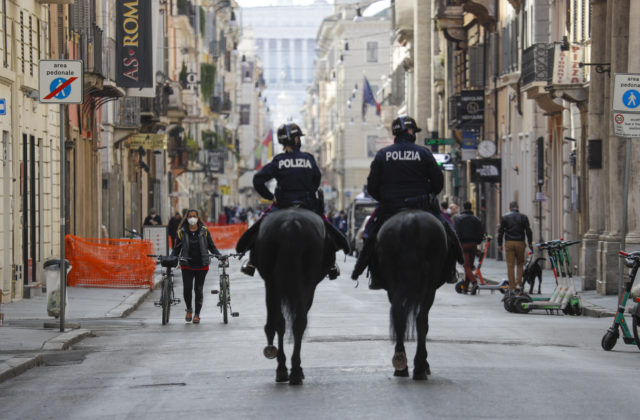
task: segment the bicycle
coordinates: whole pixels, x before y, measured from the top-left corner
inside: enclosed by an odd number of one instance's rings
[[[211,294],[218,294],[219,300],[217,306],[219,306],[223,316],[223,321],[226,325],[228,322],[228,316],[230,312],[232,317],[239,317],[239,312],[232,312],[230,292],[230,285],[229,276],[226,271],[229,266],[229,259],[233,257],[240,258],[243,254],[228,254],[226,255],[214,255],[215,258],[219,260],[218,266],[221,270],[219,284],[219,290],[212,289]]]
[[[171,306],[179,304],[181,300],[175,297],[174,292],[173,274],[172,269],[177,267],[179,260],[177,256],[148,255],[146,256],[154,258],[166,269],[162,274],[161,296],[159,301],[154,302],[154,306],[162,306],[162,325],[166,325],[169,321],[170,315],[170,310]]]
[[[632,252],[619,251],[619,256],[625,259],[625,265],[631,269],[621,297],[616,315],[613,324],[606,332],[601,341],[601,345],[604,350],[609,351],[613,349],[620,335],[620,331],[622,331],[623,337],[623,342],[626,344],[637,345],[640,349],[640,336],[638,329],[640,326],[640,297],[631,297],[635,303],[631,313],[632,320],[633,336],[624,317],[624,312],[640,265],[640,251]]]

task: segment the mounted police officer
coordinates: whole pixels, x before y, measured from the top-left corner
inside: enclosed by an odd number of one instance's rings
[[[301,143],[300,137],[304,135],[298,125],[294,123],[280,125],[277,131],[278,142],[284,146],[284,152],[277,155],[253,177],[254,188],[264,198],[274,202],[265,213],[297,205],[313,211],[323,216],[324,208],[324,202],[316,196],[321,180],[321,173],[312,154],[300,151]],[[260,221],[257,221],[240,239],[236,247],[237,251],[243,253],[252,248],[257,234]],[[350,250],[346,239],[327,219],[323,217],[328,232],[338,249],[343,248],[347,254]],[[241,271],[246,274],[252,276],[255,270],[252,258],[243,264]],[[339,270],[335,263],[335,253],[333,253],[333,266],[329,272],[329,279],[335,279],[339,274]],[[264,185],[272,179],[276,179],[277,185],[274,194]]]
[[[421,131],[413,118],[406,116],[395,118],[392,124],[392,133],[395,137],[393,144],[378,151],[371,165],[367,183],[368,193],[380,203],[365,231],[365,244],[354,268],[351,278],[355,281],[368,265],[374,249],[376,234],[384,222],[402,209],[415,208],[429,211],[438,217],[444,224],[448,242],[453,243],[452,249],[459,254],[455,257],[462,263],[462,253],[458,239],[449,225],[440,216],[440,209],[435,197],[443,188],[444,177],[431,152],[426,148],[415,144],[416,133]],[[369,286],[372,289],[379,289],[384,287],[373,277]]]

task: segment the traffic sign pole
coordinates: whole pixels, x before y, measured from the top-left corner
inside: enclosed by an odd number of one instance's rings
[[[65,329],[66,292],[67,280],[67,275],[65,249],[66,218],[65,199],[66,162],[65,141],[65,105],[60,103],[60,170],[61,174],[60,187],[60,259],[61,302],[60,305],[60,331],[64,333]]]

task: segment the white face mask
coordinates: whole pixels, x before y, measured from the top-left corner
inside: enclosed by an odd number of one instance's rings
[[[188,223],[191,225],[195,225],[197,223],[198,219],[194,217],[190,217],[192,218],[188,218]]]

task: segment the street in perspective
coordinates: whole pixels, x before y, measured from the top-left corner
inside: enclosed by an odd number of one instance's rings
[[[456,293],[452,284],[446,284],[437,292],[436,301],[430,313],[427,348],[431,374],[426,382],[394,377],[392,364],[393,346],[389,336],[389,305],[385,292],[368,290],[364,281],[357,288],[345,274],[333,281],[325,280],[318,286],[302,347],[302,361],[306,378],[301,388],[275,382],[276,361],[263,357],[265,312],[263,280],[242,275],[237,261],[230,269],[232,308],[240,314],[224,325],[216,297],[209,290],[218,288],[218,269],[211,270],[206,280],[201,325],[185,324],[183,307],[174,307],[169,324],[161,325],[161,309],[153,305],[160,297],[157,289],[141,300],[137,309],[124,318],[114,317],[113,309],[121,304],[109,293],[110,300],[101,302],[98,289],[70,300],[70,319],[92,334],[65,350],[42,351],[42,319],[28,318],[12,320],[0,330],[3,355],[9,350],[24,358],[37,353],[43,357],[38,366],[0,384],[0,400],[4,418],[170,418],[193,415],[205,418],[388,418],[392,416],[404,418],[551,418],[570,415],[585,418],[635,418],[636,382],[632,374],[637,367],[638,348],[619,343],[610,354],[601,350],[600,339],[613,318],[575,317],[538,312],[526,315],[505,312],[500,292],[481,291],[476,297]],[[349,273],[355,258],[338,256],[342,271]],[[407,355],[412,360],[416,342],[407,342]],[[544,276],[543,291],[549,291],[554,280]],[[17,334],[35,329],[40,331],[38,338]],[[285,351],[289,357],[293,343],[285,339]],[[10,347],[4,338],[22,337]],[[37,308],[30,316],[42,316],[44,309]],[[504,271],[504,265],[497,262],[495,272]]]
[[[4,0],[0,6],[0,405],[0,419],[165,419],[183,417],[246,419],[460,419],[637,418],[640,329],[640,189],[636,185],[640,171],[640,0],[167,0]]]

